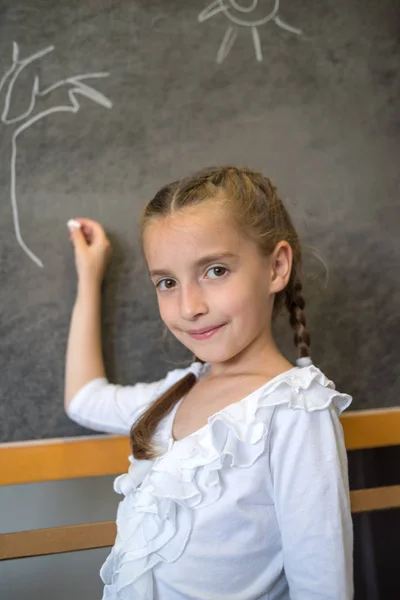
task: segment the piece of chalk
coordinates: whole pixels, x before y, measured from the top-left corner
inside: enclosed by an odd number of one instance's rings
[[[73,219],[70,219],[67,223],[68,228],[73,229],[81,228],[81,223]]]

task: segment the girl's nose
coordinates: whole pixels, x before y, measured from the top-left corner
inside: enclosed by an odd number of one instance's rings
[[[203,292],[198,284],[189,284],[188,286],[182,287],[181,300],[180,306],[182,318],[187,319],[193,319],[196,315],[201,314],[205,314],[207,311],[207,307],[204,296]]]

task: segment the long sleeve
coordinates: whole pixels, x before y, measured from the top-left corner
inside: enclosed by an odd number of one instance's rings
[[[312,411],[281,406],[276,409],[273,420],[270,442],[270,463],[274,501],[282,542],[284,568],[289,586],[291,600],[351,600],[353,596],[353,533],[348,484],[347,458],[342,429],[335,406],[331,405],[325,409]]]
[[[131,386],[123,386],[109,383],[106,378],[94,379],[81,388],[73,398],[66,412],[69,418],[80,425],[96,431],[128,435],[132,426],[146,410],[150,404],[163,394],[167,389],[189,372],[190,368],[170,371],[163,379],[148,383],[137,383]]]

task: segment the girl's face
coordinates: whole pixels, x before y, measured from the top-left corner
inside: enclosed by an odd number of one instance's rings
[[[155,219],[148,224],[143,235],[144,251],[151,279],[156,289],[161,318],[174,336],[196,356],[205,362],[220,363],[231,360],[256,340],[269,339],[274,294],[283,287],[274,273],[274,253],[269,257],[262,257],[255,244],[240,233],[222,207],[212,201],[207,201],[198,206],[188,207],[179,213],[163,219]],[[199,330],[213,330],[208,333],[195,333]]]

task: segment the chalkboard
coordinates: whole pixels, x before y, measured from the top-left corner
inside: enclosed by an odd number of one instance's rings
[[[170,338],[164,341],[153,288],[147,276],[138,243],[137,221],[140,209],[163,184],[209,165],[230,163],[254,167],[272,178],[291,213],[306,246],[318,250],[328,268],[328,281],[322,264],[308,251],[306,263],[306,314],[312,337],[312,360],[344,391],[354,395],[354,410],[398,406],[400,371],[397,349],[400,332],[398,209],[399,171],[399,57],[397,0],[249,1],[84,0],[69,2],[2,0],[0,11],[0,151],[0,283],[0,441],[13,441],[85,434],[89,433],[68,420],[63,411],[63,370],[68,328],[76,287],[73,257],[66,229],[68,218],[84,216],[101,221],[111,238],[115,252],[104,285],[103,336],[108,377],[123,384],[158,379],[174,366],[189,364],[192,355]],[[278,342],[291,360],[296,359],[285,315],[276,324]]]

